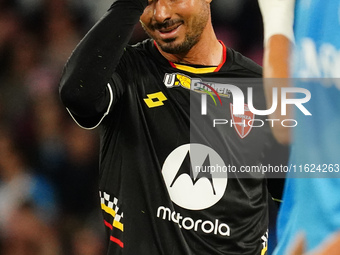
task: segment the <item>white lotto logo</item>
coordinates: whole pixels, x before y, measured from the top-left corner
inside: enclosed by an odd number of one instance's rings
[[[162,172],[171,200],[180,207],[191,210],[199,210],[209,208],[218,202],[223,196],[227,187],[227,172],[221,172],[211,171],[211,166],[216,166],[225,167],[223,159],[210,147],[200,144],[185,144],[175,149],[166,159],[162,168]]]

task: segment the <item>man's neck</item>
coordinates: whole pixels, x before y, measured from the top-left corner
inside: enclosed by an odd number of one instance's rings
[[[212,29],[211,31],[202,34],[201,38],[187,53],[181,54],[172,54],[162,51],[159,46],[158,48],[161,54],[168,60],[174,63],[178,63],[199,65],[214,66],[218,66],[222,62],[223,58],[223,47],[221,43],[217,39],[215,34]]]

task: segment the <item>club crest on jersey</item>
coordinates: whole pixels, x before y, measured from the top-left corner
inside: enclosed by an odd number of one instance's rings
[[[252,129],[253,125],[252,125],[254,120],[255,114],[250,111],[248,106],[249,105],[245,104],[244,109],[244,114],[233,114],[233,105],[234,104],[230,103],[230,111],[232,119],[233,125],[237,133],[242,139],[246,137],[250,132]]]
[[[230,90],[225,87],[225,84],[210,82],[203,81],[199,78],[192,78],[186,75],[179,73],[165,73],[163,81],[164,83],[167,88],[179,87],[179,86],[196,92],[203,93],[208,93],[212,92],[218,96],[222,96],[225,97],[230,98],[231,93]]]

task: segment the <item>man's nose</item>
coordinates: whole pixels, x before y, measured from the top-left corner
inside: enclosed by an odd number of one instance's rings
[[[153,15],[154,19],[157,23],[161,23],[165,21],[166,20],[171,19],[171,12],[172,14],[171,3],[170,4],[168,0],[157,0],[155,3],[154,11]]]

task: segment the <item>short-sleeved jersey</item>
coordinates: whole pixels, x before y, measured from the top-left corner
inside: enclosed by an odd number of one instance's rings
[[[261,67],[234,50],[224,47],[224,59],[222,64],[216,67],[190,66],[169,62],[160,53],[152,40],[148,40],[133,46],[127,47],[113,76],[108,87],[112,95],[109,112],[101,122],[100,127],[101,146],[100,159],[100,195],[105,224],[109,240],[108,254],[184,254],[245,254],[250,255],[265,254],[267,247],[267,227],[268,223],[266,178],[260,173],[244,173],[238,177],[239,170],[245,166],[259,166],[265,162],[266,150],[273,150],[276,144],[272,136],[266,116],[256,116],[250,112],[247,102],[248,87],[253,88],[252,103],[256,109],[266,109],[261,77]],[[245,101],[244,114],[233,114],[234,94],[223,86],[228,84],[237,87],[244,95]],[[78,120],[82,126],[94,126],[100,116],[89,120]]]
[[[285,254],[285,250],[291,245],[299,232],[305,233],[307,241],[307,251],[313,250],[332,233],[340,228],[340,199],[339,195],[340,179],[340,142],[340,78],[340,0],[298,0],[296,6],[295,36],[296,40],[293,63],[294,85],[309,90],[311,94],[311,100],[304,106],[311,112],[312,116],[306,116],[300,112],[295,112],[299,125],[294,129],[290,163],[297,168],[299,173],[291,174],[287,180],[284,195],[284,202],[281,208],[278,227],[279,246],[277,247],[276,254]],[[316,78],[306,80],[298,78]]]

